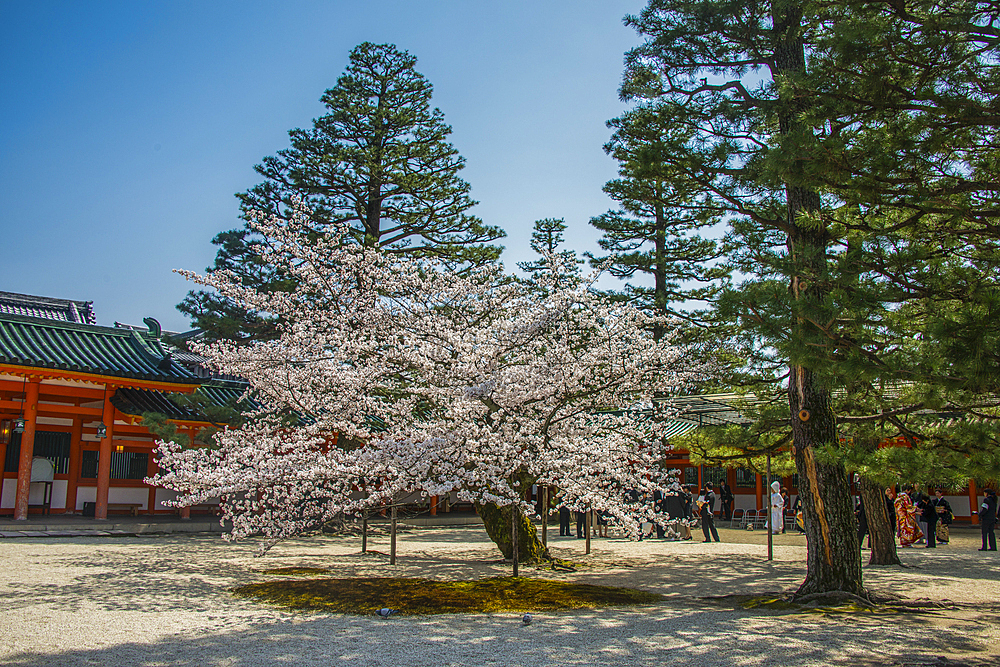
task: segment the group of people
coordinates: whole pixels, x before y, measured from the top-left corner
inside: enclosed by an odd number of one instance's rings
[[[932,497],[917,490],[913,484],[905,484],[901,490],[896,487],[887,487],[885,493],[887,510],[893,515],[900,547],[907,548],[922,544],[929,548],[936,548],[939,543],[947,544],[950,539],[950,526],[954,518],[952,507],[944,495],[945,489],[936,488]],[[997,496],[995,490],[986,488],[984,500],[978,510],[979,519],[982,532],[982,551],[996,551]],[[869,534],[867,516],[863,501],[859,499],[856,514],[858,518],[858,537],[860,544],[865,535]]]
[[[696,515],[700,522],[705,538],[703,542],[720,541],[719,535],[714,523],[714,509],[716,500],[713,484],[709,482],[695,495],[695,486],[681,486],[665,494],[656,491],[653,496],[654,510],[659,514],[670,516],[671,521],[664,525],[655,522],[646,534],[640,524],[640,538],[656,536],[661,539],[684,540],[692,540],[691,526],[695,523]],[[572,521],[574,512],[562,506],[559,510],[560,526],[560,536],[573,537]],[[592,523],[594,536],[607,537],[608,516],[601,512],[594,512]],[[576,511],[576,538],[586,538],[586,512]]]

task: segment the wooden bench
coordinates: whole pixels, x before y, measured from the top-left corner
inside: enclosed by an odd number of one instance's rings
[[[109,512],[112,511],[124,511],[129,512],[132,516],[137,517],[139,509],[142,507],[142,503],[109,503],[107,507]]]
[[[220,515],[219,504],[197,504],[188,507],[190,514],[200,513],[212,515]],[[177,508],[177,513],[180,514],[183,508]]]

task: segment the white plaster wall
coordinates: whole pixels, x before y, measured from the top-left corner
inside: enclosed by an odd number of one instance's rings
[[[734,509],[741,509],[745,510],[750,509],[756,510],[757,506],[756,495],[755,494],[734,494],[735,498]],[[719,504],[717,494],[717,505]]]
[[[77,510],[82,511],[84,502],[96,502],[96,486],[78,486],[77,491]]]
[[[141,503],[144,509],[148,500],[148,487],[110,487],[109,494],[108,503]]]
[[[953,514],[966,517],[970,516],[970,504],[968,494],[958,496],[944,496],[951,506]]]
[[[169,489],[157,488],[156,490],[154,510],[173,510],[174,508],[167,506],[162,503],[165,501],[173,501],[177,496],[177,492]]]
[[[67,480],[54,480],[52,488],[51,503],[51,508],[63,508],[65,505],[66,493],[68,484]],[[43,503],[44,499],[45,485],[40,483],[33,483],[29,485],[29,505],[39,505]]]
[[[13,509],[15,505],[16,486],[17,480],[13,478],[9,479],[4,479],[3,482],[2,489],[0,489],[0,508],[9,509]]]

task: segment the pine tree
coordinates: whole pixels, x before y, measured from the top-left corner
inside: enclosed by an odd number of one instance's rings
[[[314,120],[311,128],[290,130],[290,145],[254,168],[266,180],[238,196],[245,220],[256,212],[288,218],[295,202],[302,202],[311,213],[314,233],[325,235],[334,224],[347,226],[350,241],[409,256],[437,257],[460,269],[496,261],[502,248],[491,244],[505,235],[501,229],[486,225],[468,211],[477,203],[469,197],[470,185],[458,176],[465,162],[448,140],[451,131],[440,110],[431,108],[432,85],[415,69],[416,58],[392,45],[363,43],[352,50],[347,70],[321,98],[329,112]],[[212,338],[256,338],[273,334],[273,324],[265,314],[244,312],[210,294],[192,291],[178,309],[192,317],[194,325],[207,330]],[[244,267],[255,262],[253,243],[261,240],[249,226],[221,234],[213,241],[220,248],[216,263],[209,271]],[[244,279],[251,285],[288,290],[280,275],[248,272]]]
[[[691,308],[691,301],[700,302],[710,299],[718,288],[717,282],[725,277],[725,270],[717,265],[720,255],[717,242],[701,236],[700,232],[720,221],[713,211],[704,209],[691,188],[666,162],[665,152],[678,133],[691,137],[689,130],[660,126],[655,110],[641,106],[607,123],[615,132],[603,149],[619,162],[619,178],[608,182],[603,189],[621,207],[591,219],[590,224],[604,233],[598,244],[608,254],[601,256],[588,255],[595,266],[607,266],[611,275],[628,282],[619,296],[659,315],[670,315],[703,324],[705,314]]]
[[[841,593],[864,596],[844,468],[859,470],[874,483],[893,473],[954,478],[975,468],[989,474],[997,460],[996,341],[985,320],[996,312],[997,240],[997,70],[989,48],[997,44],[996,13],[988,3],[921,2],[904,8],[902,4],[707,1],[692,3],[652,0],[642,15],[626,20],[649,38],[628,56],[623,95],[654,113],[661,128],[680,128],[666,141],[666,161],[684,183],[731,223],[725,247],[729,267],[743,279],[717,299],[718,315],[736,324],[734,334],[759,380],[758,396],[770,385],[788,387],[785,416],[765,408],[754,430],[769,448],[790,442],[798,470],[809,541],[808,572],[798,595]],[[910,447],[878,449],[865,444],[900,435]],[[949,411],[962,419],[956,424],[943,420]]]
[[[567,228],[564,219],[546,218],[535,221],[529,247],[539,256],[536,260],[516,263],[523,272],[531,274],[532,279],[538,280],[542,274],[557,269],[565,272],[570,276],[579,276],[579,265],[583,262],[578,259],[575,251],[569,249],[561,250],[564,243],[564,233]]]

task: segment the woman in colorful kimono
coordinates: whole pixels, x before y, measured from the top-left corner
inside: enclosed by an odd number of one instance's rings
[[[897,525],[897,534],[901,547],[910,547],[923,536],[915,517],[916,509],[908,493],[912,489],[912,485],[907,485],[902,493],[894,493],[895,497],[894,502]]]

